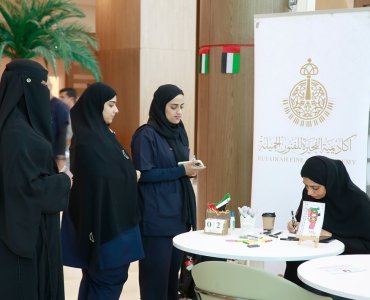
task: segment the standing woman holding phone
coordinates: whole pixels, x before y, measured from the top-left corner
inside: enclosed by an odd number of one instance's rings
[[[145,258],[139,262],[139,277],[141,300],[178,300],[178,276],[183,253],[172,245],[172,239],[176,235],[196,228],[196,216],[195,195],[189,178],[195,175],[206,167],[195,165],[197,161],[189,161],[189,144],[187,134],[182,120],[182,114],[185,102],[184,93],[178,86],[167,84],[159,87],[154,94],[150,109],[148,122],[137,130],[132,139],[132,152],[134,163],[137,169],[141,171],[141,177],[139,183],[139,196],[142,216],[141,225],[142,235],[145,254]],[[187,161],[181,165],[177,163]]]

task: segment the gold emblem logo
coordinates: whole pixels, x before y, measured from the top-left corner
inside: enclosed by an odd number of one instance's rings
[[[318,67],[308,59],[308,62],[301,67],[300,74],[307,78],[297,83],[290,92],[289,99],[283,101],[284,111],[292,122],[297,125],[304,127],[310,127],[319,125],[319,123],[323,123],[328,116],[333,107],[333,103],[329,102],[326,90],[324,86],[320,82],[313,79],[310,77],[317,75],[319,71]]]

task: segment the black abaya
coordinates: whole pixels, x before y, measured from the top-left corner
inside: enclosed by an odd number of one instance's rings
[[[75,180],[71,192],[70,203],[68,211],[76,232],[77,244],[82,260],[90,266],[99,265],[99,257],[102,245],[117,238],[122,233],[137,226],[139,222],[139,210],[137,198],[137,176],[133,163],[108,126],[104,121],[102,113],[106,102],[112,99],[116,94],[112,88],[102,83],[95,83],[88,87],[71,110],[71,115],[73,134],[70,150],[71,156],[71,168]]]
[[[0,83],[0,267],[0,297],[8,300],[23,299],[31,300],[48,299],[57,300],[64,299],[63,271],[61,259],[59,223],[59,212],[67,207],[70,184],[70,180],[67,175],[58,173],[53,157],[50,140],[51,137],[49,95],[47,88],[42,82],[47,80],[47,72],[42,66],[35,62],[27,60],[15,60],[7,65]]]

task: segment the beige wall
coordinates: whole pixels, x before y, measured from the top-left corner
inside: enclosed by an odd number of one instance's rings
[[[185,105],[183,121],[187,130],[189,137],[192,151],[194,151],[195,98],[196,50],[196,0],[141,0],[140,46],[140,124],[147,122],[149,109],[153,94],[157,87],[163,84],[170,83],[177,85],[184,90],[185,98]]]

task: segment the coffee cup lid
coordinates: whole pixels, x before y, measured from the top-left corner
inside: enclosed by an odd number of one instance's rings
[[[270,212],[268,213],[264,213],[263,212],[262,217],[276,217],[276,216],[275,212]]]

